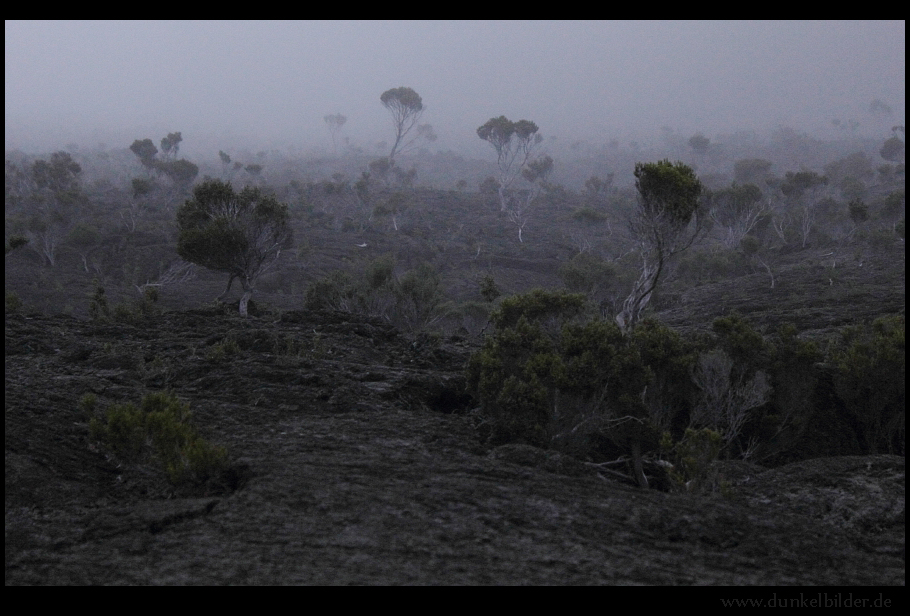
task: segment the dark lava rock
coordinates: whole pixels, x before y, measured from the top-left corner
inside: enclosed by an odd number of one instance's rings
[[[98,324],[57,317],[6,316],[5,513],[6,584],[893,584],[904,584],[904,460],[890,455],[809,460],[774,469],[729,463],[719,471],[732,486],[722,494],[684,494],[639,490],[564,455],[511,445],[489,451],[475,437],[461,371],[471,349],[463,343],[411,341],[381,321],[336,313],[294,313],[241,317],[210,309],[164,314],[142,325]],[[120,463],[90,439],[80,397],[93,392],[102,408],[113,403],[138,402],[146,392],[169,388],[190,405],[197,428],[205,438],[229,448],[232,477],[189,493],[175,490],[153,469]]]

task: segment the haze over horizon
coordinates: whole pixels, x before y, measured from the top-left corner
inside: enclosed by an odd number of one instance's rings
[[[432,148],[488,157],[488,146],[476,138],[476,128],[495,115],[535,121],[543,135],[567,142],[583,139],[593,143],[656,139],[664,125],[685,135],[772,130],[780,125],[828,138],[845,132],[831,121],[856,122],[855,134],[886,139],[893,125],[905,122],[905,30],[903,21],[767,22],[499,22],[483,21],[185,22],[129,22],[5,21],[5,148],[37,153],[61,149],[71,143],[125,148],[137,137],[158,140],[169,132],[182,131],[185,156],[213,156],[218,148],[245,147],[332,151],[324,115],[340,113],[349,118],[341,133],[367,153],[381,153],[375,144],[391,139],[391,122],[378,97],[387,89],[406,85],[420,94],[426,107],[422,122],[432,124],[439,138]],[[873,99],[883,102],[892,112],[875,114],[869,109]]]

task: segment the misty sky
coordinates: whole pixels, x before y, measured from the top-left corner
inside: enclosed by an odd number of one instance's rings
[[[135,138],[152,138],[156,143],[169,132],[183,132],[182,153],[208,156],[222,147],[327,149],[332,145],[323,117],[334,112],[349,117],[342,133],[371,154],[377,141],[392,139],[391,120],[379,100],[382,91],[403,85],[417,90],[427,108],[422,121],[431,123],[439,137],[435,147],[487,156],[487,147],[476,136],[475,129],[492,116],[534,120],[543,134],[563,140],[656,139],[662,125],[689,135],[699,130],[709,136],[739,130],[765,131],[784,124],[810,134],[832,130],[831,119],[859,120],[861,133],[886,138],[881,126],[905,122],[905,22],[121,22],[5,22],[5,147],[40,152],[63,148],[68,142],[126,148]],[[874,124],[868,106],[877,97],[893,109],[893,116]]]

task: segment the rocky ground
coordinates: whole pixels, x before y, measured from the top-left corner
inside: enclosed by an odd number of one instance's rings
[[[507,446],[490,451],[476,439],[470,401],[463,393],[463,365],[472,347],[462,339],[407,338],[382,322],[335,313],[288,312],[239,318],[216,308],[168,312],[142,324],[95,323],[62,316],[6,315],[5,514],[6,584],[748,584],[903,585],[905,578],[905,490],[904,457],[879,456],[814,459],[772,469],[729,462],[717,469],[731,488],[712,494],[682,494],[640,490],[585,463],[527,447]],[[119,462],[90,438],[81,396],[94,392],[102,406],[139,401],[145,392],[170,389],[190,405],[196,425],[207,440],[227,446],[233,464],[220,483],[180,492],[149,468]]]

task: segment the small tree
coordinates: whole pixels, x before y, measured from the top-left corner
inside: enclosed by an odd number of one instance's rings
[[[508,211],[508,192],[514,182],[530,159],[536,148],[543,141],[542,136],[538,134],[538,126],[533,122],[527,120],[511,121],[504,116],[489,119],[484,125],[477,129],[478,136],[483,140],[489,142],[497,153],[497,163],[500,173],[498,191],[502,211]]]
[[[389,89],[381,95],[380,100],[392,115],[395,132],[395,140],[388,158],[393,162],[396,155],[405,150],[421,137],[431,140],[435,139],[432,129],[429,125],[418,125],[424,109],[421,97],[413,89],[405,87]],[[417,126],[417,132],[410,140],[407,135]]]
[[[179,150],[179,144],[182,140],[181,132],[176,132],[174,133],[169,133],[166,137],[161,139],[161,147],[165,160],[175,160]]]
[[[697,133],[688,140],[688,144],[696,154],[703,155],[707,152],[710,146],[710,140],[700,133]]]
[[[905,157],[905,142],[896,136],[893,136],[885,141],[879,153],[883,159],[893,162],[903,162]]]
[[[229,179],[229,174],[231,161],[231,157],[223,151],[219,150],[219,157],[222,164],[222,179]]]
[[[246,317],[248,302],[254,290],[256,280],[276,262],[282,250],[291,245],[292,233],[287,205],[278,202],[274,197],[265,195],[258,188],[248,187],[236,194],[230,184],[215,180],[208,180],[194,187],[193,199],[187,200],[176,213],[179,230],[178,253],[185,260],[200,266],[229,274],[228,286],[218,300],[223,299],[228,293],[235,278],[239,279],[244,292],[239,305],[240,314]]]
[[[673,164],[666,160],[655,163],[637,163],[635,168],[636,186],[639,193],[638,206],[630,225],[632,233],[638,243],[642,262],[642,272],[616,319],[622,331],[627,334],[634,328],[650,299],[669,260],[692,244],[702,232],[704,220],[700,200],[702,185],[692,169],[681,162]]]
[[[147,138],[143,140],[135,140],[130,147],[130,149],[139,159],[142,164],[147,167],[152,167],[152,164],[158,151],[151,139]]]
[[[347,121],[347,117],[339,113],[340,114],[331,114],[324,116],[324,120],[327,126],[331,136],[333,144],[333,152],[337,154],[337,143],[336,138],[338,133],[346,122]]]

